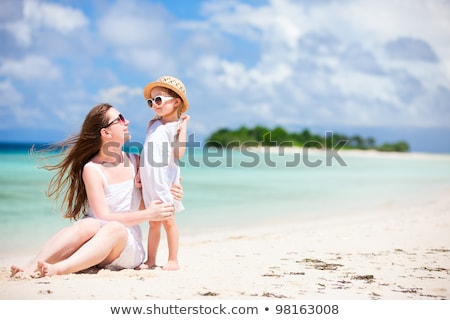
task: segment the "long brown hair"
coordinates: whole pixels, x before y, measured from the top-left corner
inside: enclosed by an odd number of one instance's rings
[[[65,140],[55,144],[45,151],[56,150],[61,152],[45,157],[45,159],[51,158],[62,157],[56,164],[47,164],[42,167],[50,171],[56,170],[55,174],[50,181],[46,195],[53,199],[61,201],[61,208],[65,213],[63,217],[77,220],[85,214],[88,204],[86,191],[82,176],[84,165],[92,159],[100,150],[102,146],[101,129],[109,123],[106,114],[109,109],[114,107],[106,103],[95,105],[86,116],[79,134],[72,136]]]

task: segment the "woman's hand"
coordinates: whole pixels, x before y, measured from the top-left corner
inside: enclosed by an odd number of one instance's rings
[[[173,216],[174,212],[175,209],[173,204],[165,203],[159,200],[156,200],[151,202],[149,207],[148,208],[144,210],[146,215],[148,215],[147,221],[160,221],[165,220]]]
[[[175,200],[181,201],[183,197],[183,188],[181,185],[181,176],[180,178],[180,183],[174,183],[170,189],[171,193],[173,196]]]

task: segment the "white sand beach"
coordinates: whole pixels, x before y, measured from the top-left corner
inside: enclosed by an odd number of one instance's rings
[[[180,244],[180,258],[181,270],[169,272],[160,270],[125,270],[121,271],[93,270],[77,274],[38,278],[30,278],[20,273],[10,278],[10,264],[23,264],[29,257],[19,252],[14,256],[3,258],[0,262],[0,299],[59,299],[171,299],[415,299],[450,299],[450,189],[438,194],[430,195],[403,205],[386,205],[369,212],[358,213],[354,212],[328,218],[299,221],[280,221],[271,225],[219,233],[204,234],[196,236],[182,236]],[[166,257],[165,246],[161,246],[160,257]]]

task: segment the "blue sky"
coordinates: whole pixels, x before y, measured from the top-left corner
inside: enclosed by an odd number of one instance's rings
[[[184,80],[190,105],[190,130],[200,140],[219,128],[261,125],[271,128],[280,125],[294,132],[307,128],[318,135],[328,131],[375,138],[378,143],[406,139],[414,151],[450,153],[450,2],[446,0],[431,0],[377,1],[373,0],[305,1],[284,0],[262,1],[251,0],[177,1],[118,0],[80,1],[0,0],[0,141],[21,141],[44,142],[60,140],[77,131],[89,109],[99,102],[110,102],[129,119],[133,140],[142,141],[148,121],[153,115],[143,99],[142,92],[144,85],[162,75],[172,75]]]

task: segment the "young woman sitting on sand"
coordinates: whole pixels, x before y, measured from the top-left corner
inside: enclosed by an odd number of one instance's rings
[[[48,190],[49,195],[57,200],[62,198],[62,206],[66,211],[65,217],[79,221],[61,230],[49,239],[37,256],[23,267],[11,266],[11,277],[23,271],[31,276],[48,276],[78,272],[95,266],[113,269],[136,268],[144,262],[145,256],[139,224],[148,221],[162,221],[172,216],[174,211],[173,205],[155,201],[145,210],[142,202],[139,182],[136,178],[139,165],[139,157],[122,151],[123,144],[131,137],[128,131],[129,122],[110,104],[99,104],[91,109],[85,119],[79,134],[55,146],[64,150],[64,156],[57,164],[44,166],[49,170],[57,170],[51,181]],[[171,191],[176,199],[181,200],[183,192],[180,184],[175,184]]]

